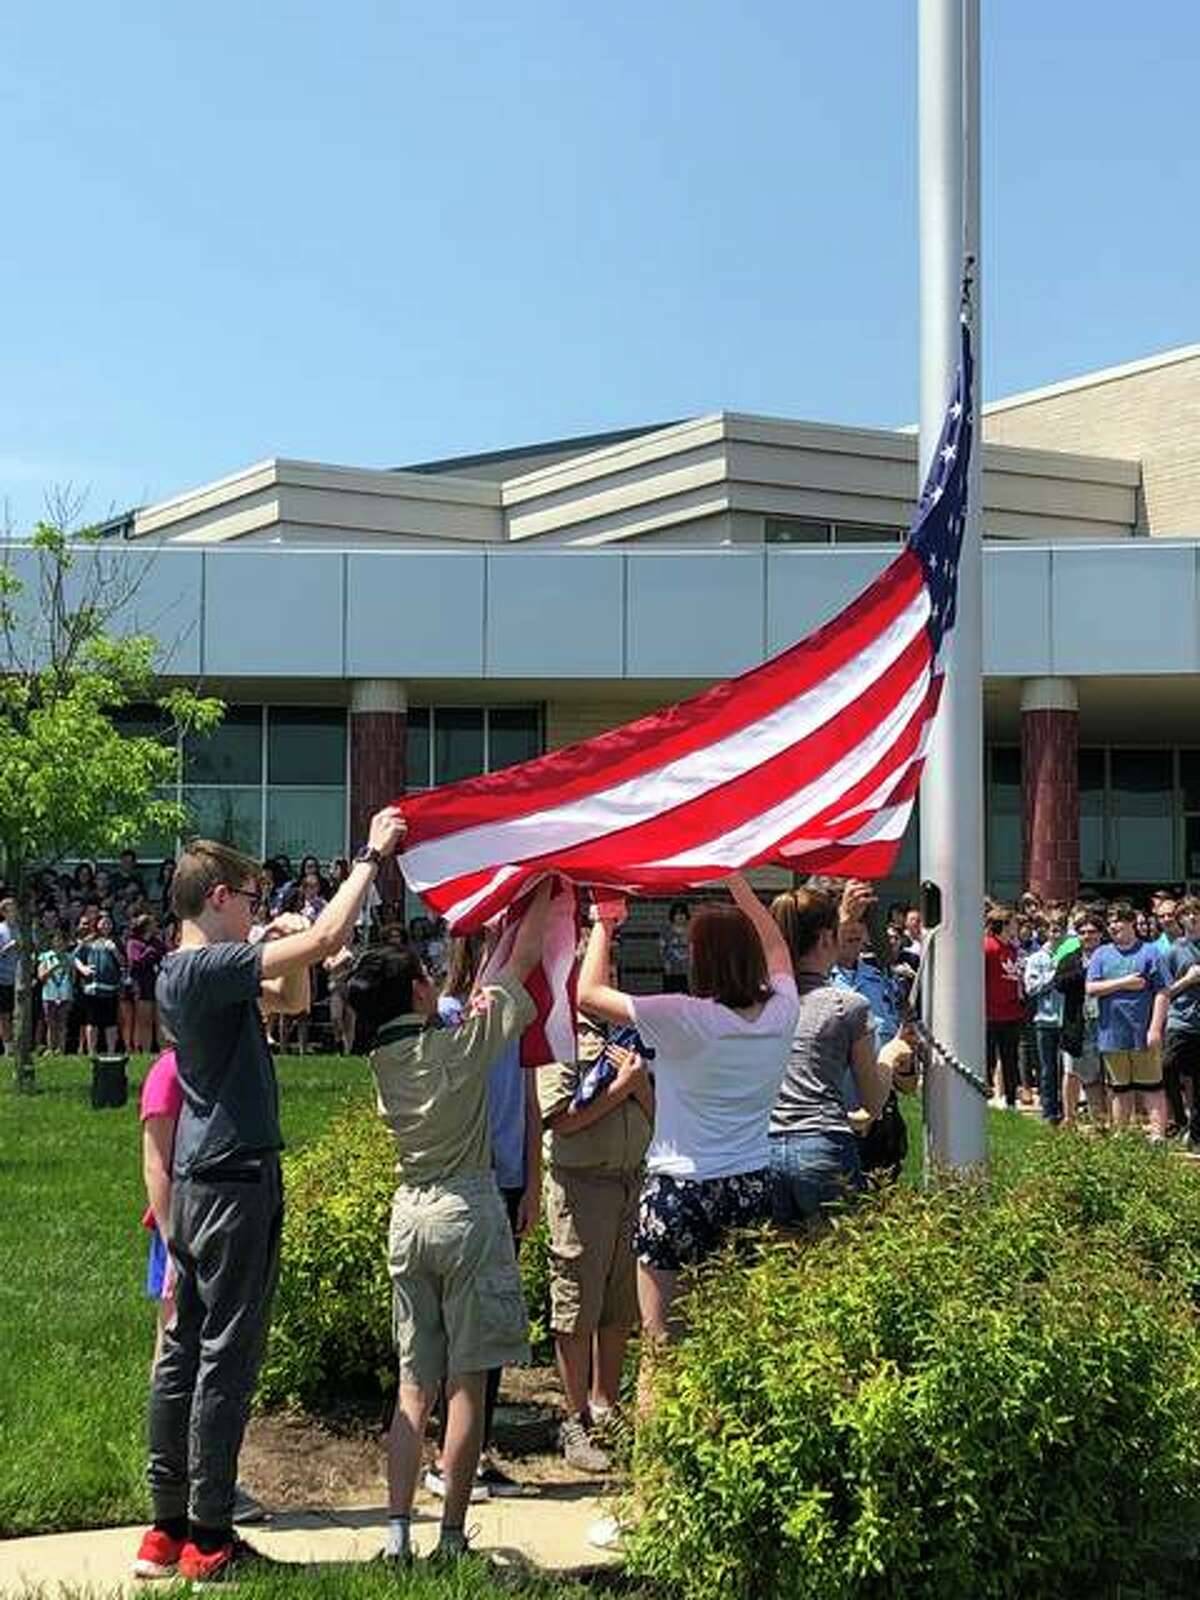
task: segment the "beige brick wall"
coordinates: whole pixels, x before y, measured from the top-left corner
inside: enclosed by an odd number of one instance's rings
[[[1200,353],[1179,360],[1117,376],[984,414],[984,438],[989,442],[1140,459],[1142,463],[1142,499],[1139,509],[1139,530],[1153,534],[1200,534]]]

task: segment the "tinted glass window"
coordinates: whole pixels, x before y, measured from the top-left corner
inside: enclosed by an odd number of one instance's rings
[[[788,544],[827,544],[831,537],[831,527],[828,522],[811,519],[784,517],[766,517],[764,525],[765,542]]]
[[[483,712],[481,708],[437,708],[434,717],[434,783],[441,785],[480,774],[484,769],[484,747]]]
[[[1021,760],[1019,747],[997,746],[991,751],[991,779],[988,800],[988,881],[994,893],[1000,883],[1020,882],[1023,869],[1023,812],[1021,788]]]
[[[309,853],[316,855],[325,867],[333,857],[346,853],[346,792],[344,787],[268,789],[266,835],[267,855],[285,853],[296,864]]]
[[[115,710],[110,719],[122,736],[131,738],[152,737],[167,743],[172,742],[174,735],[169,718],[155,705],[135,705]]]
[[[489,711],[488,768],[493,771],[534,758],[542,752],[541,718],[537,708],[494,708]]]
[[[409,788],[425,788],[431,785],[430,713],[428,707],[410,707],[407,720],[406,751],[406,781]]]
[[[1080,807],[1080,872],[1084,879],[1106,877],[1105,795],[1105,751],[1099,748],[1080,748],[1078,762]]]
[[[201,783],[256,784],[262,782],[262,710],[256,706],[236,706],[228,708],[220,726],[205,737],[189,737],[185,742],[184,771],[185,781]]]
[[[344,785],[346,776],[346,720],[344,711],[336,708],[295,708],[271,707],[268,714],[268,781],[273,784]]]
[[[1114,749],[1111,753],[1113,843],[1118,877],[1139,880],[1170,879],[1175,871],[1173,762],[1170,750],[1126,750]]]
[[[1183,809],[1188,812],[1200,812],[1200,750],[1182,750],[1180,754],[1180,770],[1183,801]]]
[[[190,814],[191,828],[185,831],[197,836],[227,843],[253,856],[259,856],[261,849],[263,792],[261,786],[250,787],[193,787],[184,791],[184,802]]]

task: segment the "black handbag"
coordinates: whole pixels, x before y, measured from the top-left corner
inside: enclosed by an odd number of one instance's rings
[[[860,1141],[859,1150],[861,1167],[864,1173],[886,1172],[897,1173],[902,1166],[908,1151],[908,1130],[899,1106],[897,1094],[893,1088],[879,1114]]]

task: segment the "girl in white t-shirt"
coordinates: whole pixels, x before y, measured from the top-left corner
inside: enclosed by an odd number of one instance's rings
[[[797,992],[789,950],[779,928],[740,874],[726,880],[736,906],[714,905],[699,910],[690,920],[691,994],[629,995],[607,983],[613,929],[623,918],[623,908],[599,905],[579,977],[578,1004],[590,1017],[635,1025],[645,1044],[655,1050],[655,1120],[635,1235],[639,1303],[645,1335],[661,1343],[673,1335],[672,1312],[683,1272],[717,1250],[731,1230],[767,1222],[771,1214],[769,1118],[787,1063],[798,1012]]]

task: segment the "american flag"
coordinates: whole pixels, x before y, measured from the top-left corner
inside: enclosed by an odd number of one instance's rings
[[[882,877],[891,869],[911,815],[943,682],[946,651],[953,626],[972,434],[970,340],[964,318],[958,383],[903,551],[868,588],[816,632],[751,671],[623,727],[503,771],[402,798],[409,831],[401,863],[408,883],[456,933],[481,928],[545,875],[627,891],[662,894],[683,891],[738,870],[773,863],[806,873]]]

